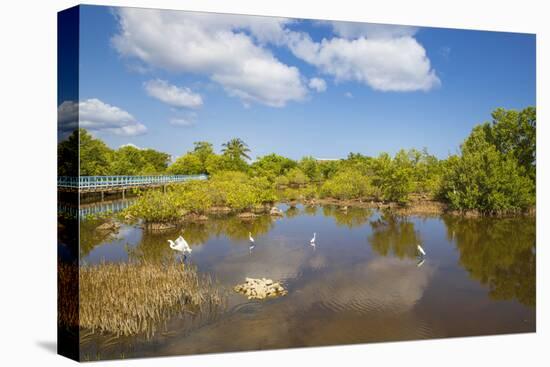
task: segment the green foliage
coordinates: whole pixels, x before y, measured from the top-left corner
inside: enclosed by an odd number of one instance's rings
[[[145,192],[135,201],[135,203],[124,211],[134,217],[143,219],[146,223],[157,222],[165,222],[176,221],[184,214],[182,210],[182,202],[177,197],[173,191],[169,191],[165,193],[155,190],[150,190]]]
[[[337,173],[330,179],[323,183],[320,189],[320,193],[321,197],[329,197],[346,200],[353,199],[360,199],[372,195],[373,191],[369,178],[355,170],[347,169]]]
[[[208,142],[202,141],[198,141],[200,142],[194,142],[194,148],[193,152],[199,159],[202,165],[203,172],[206,172],[205,168],[206,166],[206,161],[210,156],[214,154],[214,152],[212,144]]]
[[[288,158],[275,154],[269,154],[271,155],[262,156],[251,165],[251,170],[253,175],[256,176],[266,177],[269,180],[273,182],[277,177],[285,175],[288,171],[297,166],[296,162]]]
[[[93,137],[84,129],[79,129],[78,134],[79,132],[80,162],[80,175],[85,176],[93,176],[108,175],[112,174],[112,159],[114,152],[102,141]]]
[[[393,159],[386,153],[381,154],[373,163],[373,168],[374,172],[373,183],[379,190],[382,199],[403,204],[407,203],[409,199],[409,195],[414,188],[413,175],[414,170],[406,152],[402,150],[397,153]]]
[[[441,195],[450,205],[453,209],[462,210],[477,210],[487,213],[504,213],[525,210],[534,205],[535,201],[535,118],[535,108],[529,108],[520,112],[498,109],[493,112],[493,124],[486,123],[475,127],[470,135],[461,146],[461,156],[451,156],[445,164]]]
[[[341,162],[340,161],[336,161],[332,160],[334,161],[323,161],[318,163],[319,171],[321,175],[321,180],[325,180],[330,178],[334,176],[334,175],[338,170],[341,164]]]
[[[79,173],[79,131],[75,130],[68,138],[60,142],[57,147],[58,153],[57,160],[58,158],[58,176],[77,176]]]
[[[275,178],[274,183],[275,187],[280,188],[285,187],[289,185],[289,181],[287,177],[285,176],[279,176]]]
[[[238,138],[234,138],[226,143],[222,144],[222,153],[227,156],[228,156],[233,160],[238,160],[245,159],[249,160],[250,158],[247,153],[251,151],[250,150],[245,142]]]
[[[304,185],[308,183],[309,181],[309,177],[300,169],[296,167],[291,169],[290,169],[286,175],[286,179],[287,178],[290,185]]]
[[[513,159],[501,155],[494,146],[486,143],[474,150],[466,150],[461,157],[454,156],[449,158],[446,166],[442,190],[443,196],[449,203],[451,208],[459,210],[478,210],[482,212],[493,213],[509,212],[526,209],[534,204],[534,184]]]
[[[155,190],[150,190],[141,195],[131,207],[124,212],[148,222],[171,222],[179,220],[185,214],[189,212],[199,214],[205,213],[213,206],[226,206],[237,211],[250,209],[256,206],[274,202],[277,198],[271,184],[266,178],[258,177],[251,178],[243,172],[224,171],[213,175],[209,181],[193,181],[181,184],[172,184],[165,193]]]
[[[175,159],[177,160],[169,166],[167,172],[174,175],[191,175],[205,173],[205,169],[203,164],[198,154],[194,153],[187,153]]]
[[[320,169],[318,161],[314,158],[309,156],[310,157],[305,157],[300,160],[298,164],[298,168],[308,177],[308,181],[316,182],[321,180],[322,175]]]
[[[60,144],[60,156],[66,156],[68,153],[67,149],[72,146],[80,146],[80,175],[85,176],[128,175],[154,175],[164,173],[168,165],[169,158],[168,154],[151,149],[140,149],[130,145],[121,147],[117,150],[111,149],[102,141],[93,137],[84,129],[79,129],[79,144],[75,144],[76,132],[67,141]]]
[[[528,177],[535,181],[536,171],[536,107],[529,107],[520,111],[512,110],[507,110],[500,108],[496,109],[492,114],[492,123],[484,125],[487,141],[495,146],[498,151],[504,155],[509,155],[515,158],[519,166],[523,167]]]

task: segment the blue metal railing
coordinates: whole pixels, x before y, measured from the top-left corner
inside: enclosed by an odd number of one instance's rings
[[[162,185],[172,183],[184,182],[191,180],[203,180],[209,177],[206,175],[174,175],[172,176],[82,176],[78,177],[60,176],[58,178],[58,187],[63,188],[86,190],[94,190],[114,188],[120,188],[146,186]]]

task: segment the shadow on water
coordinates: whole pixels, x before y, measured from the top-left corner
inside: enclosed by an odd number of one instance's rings
[[[535,309],[535,220],[530,218],[490,219],[469,219],[457,217],[424,218],[401,216],[369,209],[351,208],[344,210],[336,206],[280,206],[285,214],[282,218],[265,215],[246,220],[235,217],[213,217],[202,223],[189,223],[168,232],[148,232],[137,226],[123,226],[109,235],[99,234],[95,229],[100,222],[88,222],[82,226],[80,255],[84,262],[117,261],[134,261],[161,262],[175,259],[176,254],[166,242],[182,234],[193,249],[188,261],[202,272],[212,275],[228,293],[228,307],[223,313],[191,328],[181,328],[182,322],[171,320],[153,340],[105,338],[108,347],[97,347],[97,336],[87,331],[81,343],[84,352],[91,356],[100,353],[101,359],[118,357],[122,354],[133,357],[357,343],[534,331]],[[243,281],[245,277],[267,277],[281,281],[289,291],[287,296],[265,301],[251,301],[230,291],[234,285]],[[416,248],[420,242],[428,250],[425,262],[418,266]],[[257,240],[254,250],[249,252],[248,232]],[[308,243],[315,231],[318,236],[316,249]],[[468,322],[464,322],[464,312],[468,312]]]

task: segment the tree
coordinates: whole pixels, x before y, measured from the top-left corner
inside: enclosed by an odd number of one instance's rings
[[[298,166],[302,172],[303,172],[308,176],[309,180],[316,182],[321,180],[321,174],[318,161],[314,158],[310,156],[302,158],[299,162]]]
[[[168,173],[175,175],[189,175],[200,174],[205,172],[204,167],[201,161],[199,156],[195,153],[189,152],[177,158],[175,162],[168,167]]]
[[[475,126],[470,135],[461,146],[461,156],[453,156],[448,159],[445,168],[442,187],[442,195],[452,208],[460,210],[470,210],[474,209],[489,213],[500,213],[527,209],[535,203],[535,183],[526,171],[528,167],[523,166],[509,150],[505,152],[494,144],[494,136],[491,126],[487,124]]]
[[[296,162],[290,159],[273,153],[265,156],[262,156],[251,165],[251,170],[255,176],[266,177],[269,181],[274,181],[277,177],[285,175],[288,171],[297,166]]]
[[[520,111],[514,110],[507,110],[499,108],[492,112],[492,123],[485,123],[483,127],[487,141],[495,146],[498,151],[502,154],[514,157],[519,166],[523,167],[528,177],[535,181],[536,173],[536,107],[529,107]]]
[[[145,166],[142,170],[144,174],[159,174],[164,172],[167,168],[170,161],[170,155],[166,153],[157,151],[149,148],[150,149],[142,149],[140,152],[145,162]],[[145,172],[150,172],[146,173]]]
[[[125,146],[121,147],[116,151],[115,151],[112,170],[112,174],[117,175],[141,175],[146,162],[142,154],[140,149],[130,145]]]
[[[203,167],[205,167],[207,158],[210,156],[214,154],[213,146],[211,143],[203,141],[198,141],[200,142],[194,142],[194,148],[193,152],[200,160]]]
[[[413,168],[406,151],[400,150],[393,159],[386,153],[381,154],[378,158],[373,161],[373,167],[374,173],[373,182],[375,186],[379,188],[383,199],[402,204],[408,203],[409,195],[413,189]]]
[[[58,145],[58,176],[78,176],[79,172],[79,130],[74,130],[72,134],[68,136],[68,138],[62,141]]]
[[[80,165],[80,175],[85,176],[91,176],[110,175],[112,168],[113,150],[108,147],[104,142],[91,136],[86,130],[81,128],[79,129]]]
[[[245,159],[249,160],[251,158],[247,155],[250,151],[246,143],[239,138],[232,138],[229,142],[222,144],[222,154],[229,156],[232,160],[236,160]]]

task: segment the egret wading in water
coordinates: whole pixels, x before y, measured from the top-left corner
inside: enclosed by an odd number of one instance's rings
[[[417,247],[418,252],[420,257],[424,257],[426,254],[426,253],[420,244],[418,244]]]
[[[310,245],[313,247],[317,246],[316,245],[315,240],[316,242],[316,231],[313,235],[312,239],[310,241]]]
[[[251,232],[249,232],[249,240],[250,242],[249,249],[250,254],[255,247],[255,241],[251,234]]]
[[[186,258],[187,254],[191,254],[192,250],[186,241],[182,236],[179,236],[175,241],[169,240],[168,240],[170,248],[174,249],[173,250],[181,252],[183,255],[183,260],[187,259]]]

